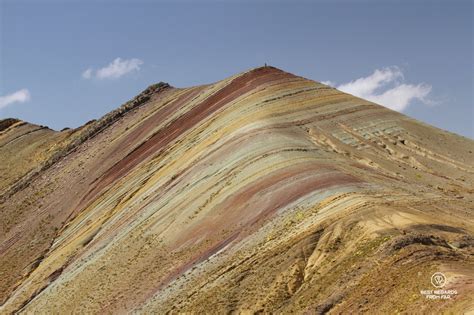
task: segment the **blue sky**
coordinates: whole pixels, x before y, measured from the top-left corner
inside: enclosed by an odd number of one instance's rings
[[[150,84],[163,80],[178,88],[213,82],[247,69],[267,63],[298,75],[327,83],[385,104],[415,118],[474,139],[473,78],[473,1],[199,1],[168,1],[16,1],[0,0],[0,118],[15,117],[54,128],[75,127],[104,114],[131,98]]]

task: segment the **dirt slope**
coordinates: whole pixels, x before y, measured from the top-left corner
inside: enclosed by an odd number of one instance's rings
[[[0,121],[0,142],[1,173],[0,193],[0,312],[78,313],[167,312],[225,313],[230,312],[331,313],[458,312],[473,311],[474,277],[474,141],[419,122],[375,104],[270,66],[251,70],[210,85],[178,89],[162,83],[151,87],[117,110],[82,128],[58,132],[17,121]],[[458,291],[450,300],[428,300],[419,291],[435,289],[429,280],[434,272],[442,272],[447,280],[443,289]]]

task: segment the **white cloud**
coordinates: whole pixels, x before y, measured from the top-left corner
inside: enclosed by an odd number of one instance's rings
[[[30,100],[31,99],[30,92],[26,89],[22,89],[20,90],[15,92],[4,96],[0,96],[0,109],[15,103],[23,103]]]
[[[347,83],[337,85],[330,81],[324,81],[342,91],[368,100],[380,104],[397,111],[402,111],[406,109],[413,100],[418,100],[426,104],[429,103],[427,97],[431,91],[432,87],[430,85],[423,83],[415,85],[403,83],[404,76],[401,70],[397,67],[387,67],[389,68],[377,69],[371,75],[357,79]]]
[[[371,95],[367,99],[373,102],[384,105],[394,110],[398,111],[402,111],[406,109],[413,100],[417,99],[424,103],[429,103],[426,98],[431,91],[431,86],[426,84],[410,85],[412,84],[401,84],[391,89],[387,90],[383,93],[378,95]]]
[[[334,86],[336,85],[335,82],[331,81],[327,80],[329,81],[321,81],[322,84],[330,86]]]
[[[93,72],[94,71],[90,68],[89,68],[82,73],[82,77],[85,79],[89,79],[92,78]]]
[[[95,71],[91,68],[89,68],[82,73],[82,77],[85,79],[90,79],[94,77],[101,79],[115,79],[119,78],[128,73],[135,71],[139,71],[143,61],[136,58],[126,59],[117,58],[108,65]]]
[[[96,76],[100,79],[113,78],[113,79],[118,78],[130,72],[134,71],[138,71],[143,63],[143,61],[135,58],[128,60],[122,60],[121,58],[117,58],[106,67],[97,70]]]

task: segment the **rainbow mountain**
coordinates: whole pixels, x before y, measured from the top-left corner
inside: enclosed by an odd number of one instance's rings
[[[107,115],[75,129],[56,131],[15,119],[4,119],[0,124],[0,313],[317,313],[460,313],[474,310],[474,141],[433,127],[389,109],[273,67],[254,68],[216,83],[188,88],[175,88],[165,83],[157,83]],[[442,289],[451,292],[450,298],[432,300],[424,292],[436,289],[431,276],[438,271],[444,276]]]

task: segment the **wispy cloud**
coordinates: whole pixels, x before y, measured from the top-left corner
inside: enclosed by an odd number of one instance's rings
[[[386,67],[388,68],[378,69],[368,76],[359,78],[350,82],[338,85],[330,81],[324,81],[323,83],[337,88],[342,91],[368,100],[380,104],[397,111],[404,111],[414,100],[418,100],[426,104],[431,103],[427,98],[431,91],[432,87],[424,83],[414,85],[404,83],[404,76],[402,71],[397,67]]]
[[[327,80],[329,81],[321,81],[321,83],[327,85],[331,86],[335,86],[336,84],[335,82],[331,81]]]
[[[91,68],[89,68],[82,73],[82,77],[85,79],[91,79],[93,75],[93,69]]]
[[[101,79],[117,79],[123,76],[128,73],[135,71],[139,71],[143,61],[137,58],[127,59],[116,58],[108,65],[95,71],[93,68],[89,68],[82,73],[82,77],[85,79],[90,79],[94,78]]]
[[[12,93],[4,96],[0,96],[0,109],[13,104],[16,103],[23,103],[30,100],[31,98],[30,92],[26,89],[22,89]]]

